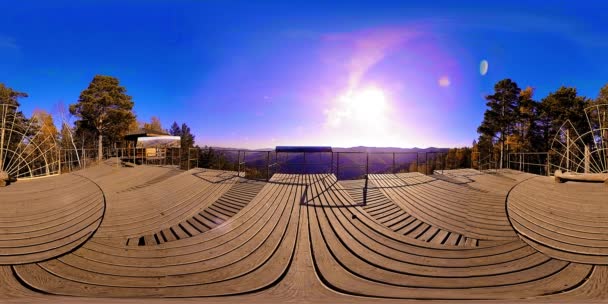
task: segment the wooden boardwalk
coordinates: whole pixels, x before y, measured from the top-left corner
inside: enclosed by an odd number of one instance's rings
[[[337,181],[334,175],[297,175],[275,174],[269,182],[248,182],[232,172],[199,169],[173,172],[168,168],[149,167],[122,168],[103,165],[80,172],[29,182],[19,182],[0,191],[0,301],[107,302],[114,298],[130,302],[154,302],[156,297],[173,302],[193,297],[202,302],[312,302],[337,303],[400,302],[414,300],[586,301],[608,299],[607,212],[607,191],[604,185],[556,184],[546,178],[506,171],[499,174],[486,174],[468,170],[456,170],[432,176],[417,174],[371,175],[365,199],[362,181]]]

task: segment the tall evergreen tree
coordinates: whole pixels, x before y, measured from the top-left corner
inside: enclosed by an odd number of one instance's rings
[[[169,130],[169,134],[173,136],[181,136],[182,132],[181,133],[181,128],[178,123],[174,121],[174,122],[171,126]]]
[[[194,143],[195,137],[191,132],[190,127],[186,125],[188,124],[183,123],[181,127],[181,138],[182,148],[187,149],[194,147]]]
[[[541,102],[542,118],[546,137],[544,138],[547,150],[550,148],[554,136],[558,133],[561,126],[568,120],[572,123],[572,127],[566,126],[574,134],[574,130],[579,132],[590,129],[584,109],[589,105],[589,100],[582,96],[578,96],[576,88],[562,86],[557,91],[549,93],[547,97],[543,98]],[[591,140],[589,138],[585,140]]]
[[[495,93],[486,97],[488,109],[485,111],[482,123],[478,129],[478,133],[480,133],[480,144],[487,141],[488,138],[497,139],[500,146],[500,168],[502,168],[505,158],[505,143],[508,135],[513,134],[515,127],[515,123],[518,117],[518,105],[520,97],[520,89],[517,84],[510,79],[505,79],[498,82],[495,86]]]
[[[107,137],[109,140],[114,141],[118,140],[125,134],[135,117],[132,110],[134,104],[130,95],[126,95],[126,88],[120,85],[118,79],[110,76],[96,75],[93,79],[88,88],[82,91],[77,103],[70,105],[70,113],[80,119],[76,123],[76,128],[91,131],[97,136],[98,142],[98,159],[102,160],[103,137]]]

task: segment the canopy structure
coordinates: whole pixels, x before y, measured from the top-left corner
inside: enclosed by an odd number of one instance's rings
[[[137,143],[136,147],[139,148],[178,148],[182,145],[180,144],[181,140],[181,136],[156,136],[154,137],[141,137],[137,138]]]
[[[279,153],[283,152],[292,153],[300,153],[304,152],[308,153],[323,152],[331,152],[333,151],[331,147],[329,146],[276,146],[275,151],[275,152]]]

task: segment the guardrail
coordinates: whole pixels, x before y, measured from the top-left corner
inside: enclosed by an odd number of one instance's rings
[[[551,153],[547,152],[520,152],[516,153],[509,153],[507,158],[508,168],[521,171],[540,175],[544,175],[551,176],[552,174],[551,157]]]
[[[324,152],[278,152],[271,150],[260,151],[229,149],[204,149],[200,151],[203,160],[199,165],[205,168],[236,171],[240,176],[246,176],[252,179],[269,180],[276,173],[291,173],[312,174],[333,173],[339,180],[348,179],[361,179],[370,174],[409,172],[418,172],[426,174],[432,174],[434,170],[444,170],[449,162],[445,159],[448,153],[440,151],[418,152],[376,152],[354,151]]]

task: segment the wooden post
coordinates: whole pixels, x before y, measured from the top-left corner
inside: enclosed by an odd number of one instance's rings
[[[566,154],[566,171],[569,171],[570,165],[570,142],[569,135],[569,131],[567,128],[566,133],[566,141],[567,141],[566,145],[567,149]]]
[[[392,173],[395,174],[395,152],[393,152],[392,155],[393,156],[392,161]]]
[[[61,175],[61,149],[59,149],[58,152],[59,152],[58,159],[59,168],[58,171],[59,175]]]
[[[590,153],[588,145],[585,145],[584,152],[585,152],[584,165],[584,173],[589,173],[590,169],[589,171],[590,164],[589,162],[590,160]]]
[[[547,176],[551,176],[550,158],[550,154],[551,153],[547,152]]]

